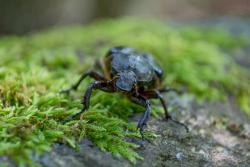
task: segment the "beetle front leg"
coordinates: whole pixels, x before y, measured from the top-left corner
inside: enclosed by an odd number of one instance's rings
[[[147,124],[148,118],[149,120],[150,113],[151,111],[150,104],[149,100],[144,98],[141,96],[136,96],[138,97],[132,96],[129,98],[134,102],[144,107],[145,107],[146,110],[140,119],[138,123],[137,127],[140,131],[140,133],[142,137],[143,141],[144,140],[144,136],[143,132],[144,128]]]
[[[77,90],[77,89],[83,80],[88,76],[95,79],[96,80],[103,81],[107,80],[105,78],[98,73],[94,71],[91,70],[83,74],[75,84],[74,84],[68,89],[60,91],[60,93],[64,93],[69,94],[71,90]]]
[[[88,110],[89,106],[89,104],[91,93],[93,89],[98,89],[106,91],[110,90],[111,91],[111,89],[109,89],[109,87],[110,81],[95,81],[89,85],[87,89],[83,98],[82,105],[83,103],[83,107],[81,111],[75,114],[69,118],[68,117],[67,121],[71,120],[79,115],[85,111]]]
[[[83,106],[83,107],[82,111],[87,110],[88,110],[89,106],[89,104],[91,93],[93,89],[100,89],[104,88],[108,86],[108,82],[104,81],[96,81],[92,83],[88,86],[88,87],[86,91],[82,102]]]

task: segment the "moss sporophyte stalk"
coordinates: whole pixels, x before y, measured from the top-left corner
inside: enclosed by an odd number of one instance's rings
[[[79,90],[69,97],[58,93],[62,88],[66,88],[79,78],[81,74],[89,69],[97,58],[102,57],[110,47],[121,45],[129,46],[153,54],[162,67],[166,75],[164,84],[180,89],[187,88],[186,93],[194,95],[197,100],[225,100],[229,95],[234,97],[243,111],[250,114],[250,104],[249,100],[250,94],[250,77],[247,70],[235,63],[230,54],[236,50],[242,48],[247,41],[241,37],[234,37],[222,30],[209,30],[193,27],[173,28],[169,25],[154,21],[142,21],[135,19],[122,19],[118,20],[108,20],[100,21],[84,27],[74,27],[58,28],[22,37],[9,36],[0,39],[0,154],[8,156],[21,166],[28,165],[39,165],[34,160],[33,155],[38,156],[52,149],[53,143],[67,143],[74,148],[78,147],[78,142],[86,138],[90,140],[102,150],[108,151],[117,156],[122,156],[133,162],[142,158],[135,149],[139,146],[124,139],[127,138],[141,138],[136,128],[136,122],[127,121],[135,112],[144,112],[143,108],[132,103],[120,94],[109,94],[97,91],[93,92],[89,110],[83,114],[83,118],[66,122],[62,121],[82,109],[81,99],[87,86],[92,80],[88,79],[84,81]],[[153,114],[163,111],[156,105],[152,109]],[[154,132],[146,132],[147,137],[154,136]]]

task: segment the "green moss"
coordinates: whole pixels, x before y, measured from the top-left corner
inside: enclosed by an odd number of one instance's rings
[[[193,94],[199,99],[221,100],[232,95],[236,98],[243,110],[250,113],[249,99],[250,95],[250,77],[246,70],[236,64],[228,53],[241,48],[246,41],[240,37],[233,37],[228,33],[221,30],[205,30],[192,27],[177,29],[155,21],[145,21],[130,19],[123,19],[119,20],[109,20],[97,22],[86,27],[78,27],[58,28],[24,37],[8,37],[0,39],[0,154],[7,155],[16,160],[19,165],[36,165],[32,159],[31,154],[34,150],[37,156],[49,150],[54,142],[66,142],[71,146],[77,149],[77,142],[87,137],[103,150],[109,151],[118,156],[122,156],[133,162],[141,158],[136,152],[137,145],[125,141],[125,137],[140,137],[136,129],[136,123],[128,122],[128,118],[135,112],[142,112],[143,108],[136,106],[119,94],[109,94],[96,91],[91,100],[91,106],[88,112],[84,113],[81,120],[73,120],[67,123],[63,123],[64,119],[80,110],[81,106],[80,100],[86,87],[90,80],[86,80],[79,91],[74,93],[72,99],[58,93],[60,89],[68,87],[72,82],[77,80],[80,74],[92,65],[95,58],[103,56],[107,49],[115,45],[128,45],[154,54],[166,72],[165,84],[178,88],[187,88],[187,93]],[[162,112],[160,108],[154,106],[153,113]],[[148,132],[149,136],[154,134]]]

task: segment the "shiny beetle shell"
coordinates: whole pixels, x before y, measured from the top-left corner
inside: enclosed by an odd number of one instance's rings
[[[163,71],[159,65],[158,65],[150,54],[142,53],[144,52],[139,52],[132,48],[122,47],[116,47],[109,50],[107,57],[109,57],[109,60],[108,65],[111,70],[111,75],[115,75],[121,72],[132,72],[135,74],[136,80],[140,85],[149,85],[153,83],[157,80],[161,80],[161,79],[163,75]]]

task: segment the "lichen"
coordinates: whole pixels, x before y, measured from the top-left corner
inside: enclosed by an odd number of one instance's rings
[[[65,119],[81,109],[81,98],[87,85],[91,80],[84,81],[80,89],[69,97],[58,93],[63,88],[69,87],[80,75],[93,64],[95,59],[104,55],[108,48],[118,45],[127,45],[153,54],[164,69],[166,76],[163,84],[185,90],[185,93],[193,94],[198,100],[222,100],[230,96],[235,97],[242,109],[250,114],[250,105],[249,101],[250,93],[250,77],[246,69],[236,64],[229,53],[241,48],[247,41],[241,37],[234,37],[222,30],[211,30],[192,27],[175,28],[156,21],[143,21],[139,19],[121,19],[100,21],[84,27],[77,27],[55,28],[51,30],[21,37],[7,37],[0,39],[0,154],[7,155],[16,161],[20,166],[29,165],[38,165],[33,159],[46,151],[50,151],[54,142],[65,142],[77,149],[77,143],[87,137],[101,149],[126,158],[135,163],[137,159],[143,158],[135,152],[138,145],[129,142],[124,138],[141,137],[136,129],[136,122],[127,121],[135,112],[142,112],[143,108],[131,103],[124,96],[117,94],[109,94],[97,91],[92,95],[90,109],[82,115],[82,119],[64,122]],[[159,107],[153,106],[153,113],[162,112]],[[147,136],[153,136],[152,132],[147,132]]]

